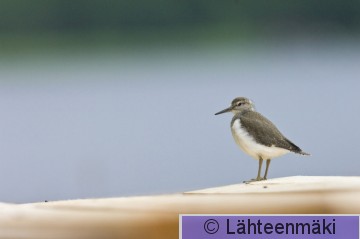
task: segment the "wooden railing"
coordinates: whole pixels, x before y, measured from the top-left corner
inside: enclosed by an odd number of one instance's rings
[[[329,177],[298,176],[294,177],[282,178],[248,184],[238,184],[183,193],[167,195],[131,197],[74,200],[15,205],[16,204],[0,204],[0,238],[140,238],[178,238],[178,222],[179,214],[316,214],[360,214],[360,177]]]

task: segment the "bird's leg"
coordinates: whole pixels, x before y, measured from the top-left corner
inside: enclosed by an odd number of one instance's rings
[[[260,181],[264,179],[260,177],[261,174],[261,170],[263,161],[262,157],[259,157],[259,163],[258,170],[257,179],[256,177],[255,181]]]
[[[266,167],[265,174],[263,178],[263,180],[267,180],[267,176],[269,167],[271,160],[272,159],[267,159],[266,162]]]
[[[260,176],[261,174],[261,170],[263,161],[262,157],[259,157],[259,161],[258,172],[257,177],[255,179],[247,180],[249,181],[245,181],[243,182],[247,184],[251,182],[265,180]]]

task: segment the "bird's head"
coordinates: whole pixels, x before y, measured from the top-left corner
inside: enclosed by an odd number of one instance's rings
[[[236,97],[231,103],[230,107],[227,108],[221,111],[216,113],[215,115],[217,115],[228,112],[232,112],[235,114],[239,113],[245,110],[250,110],[254,111],[255,109],[255,107],[252,101],[244,97]]]

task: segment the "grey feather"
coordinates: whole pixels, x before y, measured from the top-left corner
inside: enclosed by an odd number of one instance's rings
[[[296,145],[286,138],[277,128],[272,122],[258,112],[250,110],[245,110],[240,113],[236,114],[233,118],[231,124],[237,119],[240,119],[241,125],[254,139],[258,143],[270,147],[274,146],[292,151],[292,152],[304,155],[309,155],[308,153],[304,152]]]

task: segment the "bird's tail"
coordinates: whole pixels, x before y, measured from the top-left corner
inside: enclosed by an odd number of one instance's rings
[[[310,156],[311,154],[308,153],[301,150],[299,151],[301,152],[295,152],[295,153],[306,156]]]
[[[310,156],[310,154],[306,152],[302,151],[303,150],[289,140],[287,138],[286,140],[291,146],[289,150],[293,152],[301,155]]]

